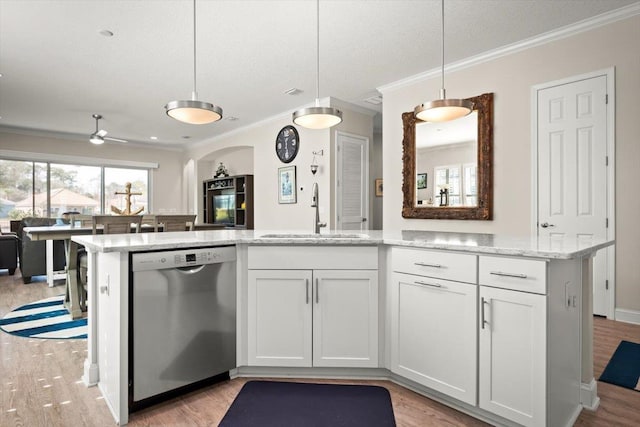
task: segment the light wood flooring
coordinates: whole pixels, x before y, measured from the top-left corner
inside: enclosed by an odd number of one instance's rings
[[[46,426],[114,426],[114,421],[97,387],[86,388],[81,379],[86,349],[86,340],[41,340],[16,337],[0,331],[0,427],[17,426],[33,427]],[[200,390],[131,415],[129,426],[216,426],[247,379],[239,378]],[[458,426],[480,426],[485,424],[468,416],[387,381],[330,381],[335,382],[381,385],[390,391],[396,420],[399,427]],[[583,411],[575,426],[640,426],[640,392],[598,382],[598,388],[601,403],[597,412]],[[621,339],[640,343],[640,326],[596,318],[594,322],[594,339],[595,343],[594,366],[596,379],[600,375]],[[9,276],[6,270],[0,270],[0,317],[17,306],[43,298],[64,293],[64,285],[48,288],[45,281],[37,281],[24,286],[17,270],[16,276]]]

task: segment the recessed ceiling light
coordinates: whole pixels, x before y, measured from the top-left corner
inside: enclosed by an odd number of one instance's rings
[[[189,139],[192,137],[190,136],[186,135],[181,137],[184,139]]]
[[[159,138],[156,136],[150,136],[149,138],[152,140],[156,140]]]
[[[111,31],[106,29],[102,29],[104,30],[99,31],[99,34],[106,37],[111,37],[115,34]]]

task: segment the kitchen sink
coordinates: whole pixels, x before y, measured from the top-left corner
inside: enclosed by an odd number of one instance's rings
[[[369,236],[365,234],[347,233],[319,234],[307,233],[309,234],[299,233],[274,233],[272,234],[265,234],[258,237],[263,238],[286,239],[353,239],[357,239],[368,238]]]

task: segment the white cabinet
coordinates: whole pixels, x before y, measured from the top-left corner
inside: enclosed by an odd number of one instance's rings
[[[472,405],[476,404],[477,371],[476,366],[476,315],[477,285],[455,282],[442,279],[436,279],[394,272],[391,287],[391,323],[392,327],[391,344],[391,357],[392,371],[409,379]]]
[[[312,278],[311,271],[299,270],[248,270],[248,350],[249,364],[257,366],[311,366],[312,334],[311,284]]]
[[[377,271],[369,270],[313,270],[315,293],[313,308],[313,366],[336,367],[378,367],[378,294]]]
[[[546,414],[545,402],[546,392],[546,361],[547,357],[546,338],[546,296],[491,287],[481,286],[480,291],[479,375],[479,407],[526,426],[545,426]]]
[[[394,247],[392,251],[392,271],[390,288],[391,324],[391,370],[397,374],[472,405],[476,405],[477,367],[476,362],[477,340],[477,255]]]
[[[572,425],[581,410],[580,399],[580,284],[581,264],[579,260],[546,260],[481,255],[479,259],[479,399],[479,407],[524,426],[559,426]]]
[[[291,247],[276,247],[258,246],[249,248],[248,261],[247,361],[252,366],[317,367],[378,367],[378,292],[377,247],[298,247],[291,253]],[[366,266],[370,269],[355,270],[347,268]],[[309,268],[315,265],[322,269]]]

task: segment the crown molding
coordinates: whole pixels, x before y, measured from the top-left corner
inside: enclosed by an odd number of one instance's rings
[[[622,20],[627,19],[640,14],[640,1],[633,4],[577,22],[573,24],[504,46],[445,65],[445,72],[454,72],[502,57],[589,31]],[[439,76],[443,69],[439,67],[378,87],[377,90],[382,93],[392,91],[426,80]]]
[[[87,134],[78,134],[66,132],[54,131],[48,131],[37,129],[14,126],[0,125],[0,133],[5,133],[56,139],[64,140],[81,141],[89,143]],[[114,146],[131,147],[147,149],[151,148],[176,152],[183,152],[185,148],[181,148],[174,145],[169,146],[165,145],[158,145],[157,141],[153,143],[146,143],[129,140],[127,143],[121,143],[105,141],[109,146]]]

